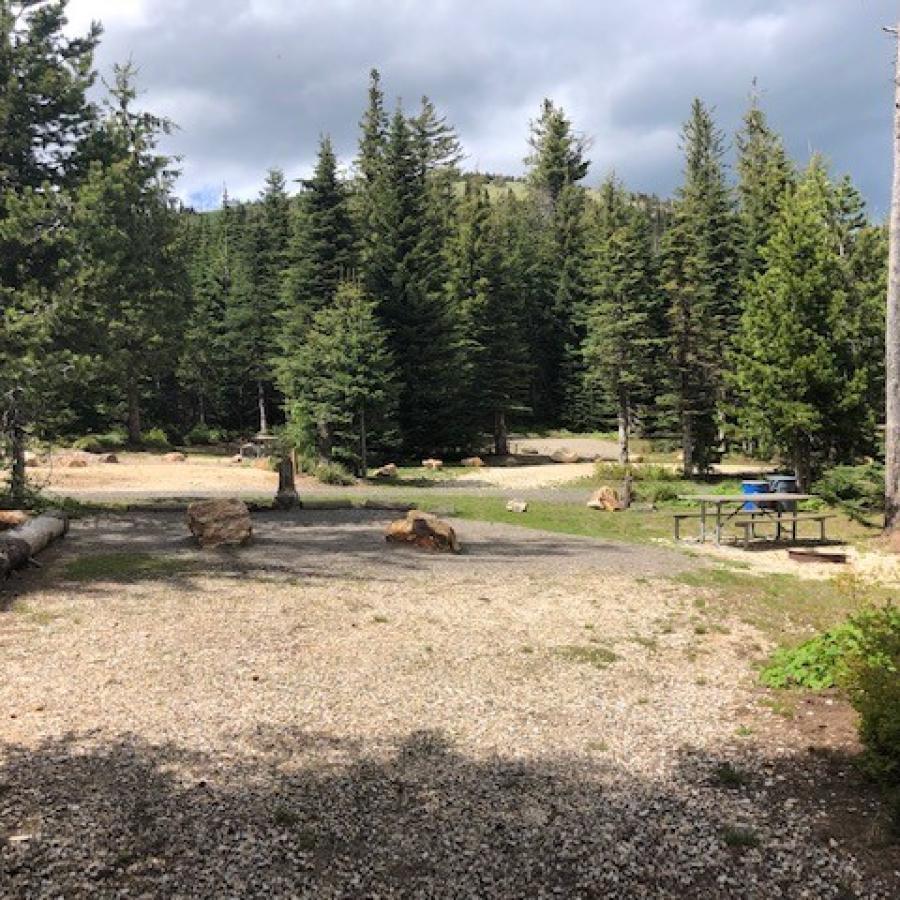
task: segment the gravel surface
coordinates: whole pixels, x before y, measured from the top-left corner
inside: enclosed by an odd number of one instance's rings
[[[757,705],[751,657],[767,649],[761,636],[742,623],[700,634],[691,590],[659,576],[699,563],[675,551],[618,545],[469,522],[456,523],[467,554],[446,558],[382,543],[383,513],[332,513],[257,517],[257,543],[243,550],[200,553],[186,541],[180,516],[113,516],[78,522],[69,538],[46,555],[46,568],[25,578],[0,622],[0,894],[5,897],[891,897],[900,885],[894,871],[870,877],[849,847],[818,834],[821,809],[778,788],[798,772],[811,772],[808,754],[787,735],[765,744],[751,737],[773,714]],[[107,559],[107,576],[76,582],[71,564],[122,552],[150,554],[158,568]],[[729,787],[716,774],[726,760],[747,774]]]

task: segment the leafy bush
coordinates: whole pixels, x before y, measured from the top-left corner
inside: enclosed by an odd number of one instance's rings
[[[356,480],[344,467],[337,463],[320,463],[315,466],[313,472],[314,476],[323,484],[345,486],[355,484]]]
[[[595,464],[595,475],[599,480],[612,481],[620,481],[629,475],[636,481],[662,481],[671,482],[680,480],[678,473],[668,467],[657,465],[644,465],[634,466],[602,461]]]
[[[186,444],[190,446],[201,446],[222,443],[225,439],[225,434],[221,429],[213,428],[203,424],[197,424],[189,431],[185,437]]]
[[[125,448],[127,444],[127,436],[124,431],[114,430],[104,434],[94,435],[85,435],[72,443],[75,449],[93,453],[112,452]]]
[[[853,706],[860,714],[860,737],[866,749],[866,767],[871,774],[894,789],[900,792],[900,608],[890,603],[882,607],[868,609],[853,617],[852,622],[859,634],[845,661],[846,673],[844,679]],[[900,825],[900,816],[895,824]]]
[[[770,664],[761,672],[761,679],[767,686],[776,688],[799,687],[815,690],[823,690],[837,685],[841,680],[847,654],[853,650],[860,637],[859,628],[850,620],[793,648],[780,649],[773,653]]]
[[[171,449],[171,444],[168,436],[163,429],[157,427],[143,433],[141,437],[141,443],[144,448],[150,450],[166,450]]]
[[[883,510],[884,496],[884,467],[876,462],[862,466],[839,466],[826,471],[813,487],[813,492],[819,495],[830,505],[842,507],[851,516],[858,518],[867,513]]]
[[[669,502],[677,499],[680,493],[679,489],[676,485],[666,482],[654,482],[640,488],[638,494],[640,498],[653,503],[660,503]]]

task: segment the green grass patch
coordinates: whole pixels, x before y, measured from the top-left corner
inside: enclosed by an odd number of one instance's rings
[[[706,603],[705,609],[717,616],[738,618],[759,629],[781,646],[790,646],[816,632],[824,631],[842,622],[845,618],[868,604],[888,601],[891,593],[889,589],[851,576],[841,575],[825,580],[802,579],[794,575],[780,574],[752,575],[726,568],[706,568],[674,575],[671,581],[701,590]]]
[[[588,664],[599,669],[605,669],[619,658],[616,653],[604,647],[592,646],[566,645],[554,649],[554,654],[563,659],[582,664]]]
[[[138,552],[120,552],[84,556],[69,561],[65,564],[62,574],[64,579],[74,581],[120,581],[125,582],[162,579],[170,576],[181,575],[196,569],[197,561],[175,556],[161,556]]]

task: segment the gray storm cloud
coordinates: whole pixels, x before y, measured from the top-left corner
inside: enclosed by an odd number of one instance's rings
[[[73,0],[70,7],[73,30],[98,17],[107,27],[98,61],[103,70],[131,56],[140,69],[144,105],[172,118],[181,127],[166,148],[183,156],[180,192],[186,198],[208,203],[225,183],[236,197],[256,196],[268,166],[278,165],[293,179],[308,173],[320,133],[330,133],[342,158],[349,163],[355,151],[358,120],[365,102],[368,69],[381,69],[386,93],[411,108],[427,93],[459,129],[471,168],[514,174],[522,172],[529,121],[545,95],[563,104],[580,130],[593,138],[591,181],[614,168],[633,189],[669,195],[681,178],[677,131],[695,95],[715,105],[719,124],[730,133],[738,126],[753,79],[757,78],[767,112],[797,159],[805,159],[811,148],[827,155],[837,172],[849,172],[880,215],[886,211],[889,185],[892,48],[880,27],[898,16],[896,4],[887,0],[664,0],[546,0],[528,3],[501,0],[418,2],[411,0],[216,0]]]

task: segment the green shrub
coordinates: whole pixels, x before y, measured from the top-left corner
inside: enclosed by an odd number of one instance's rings
[[[599,480],[608,481],[620,481],[629,475],[636,481],[662,481],[671,482],[680,480],[678,473],[668,467],[657,465],[625,465],[618,463],[600,461],[595,464],[595,475]]]
[[[144,448],[150,450],[166,450],[171,449],[171,444],[168,436],[162,428],[156,427],[142,433],[141,439],[141,443]]]
[[[799,687],[815,690],[823,690],[837,685],[841,680],[847,654],[854,648],[859,638],[859,630],[852,621],[840,625],[793,648],[780,649],[773,653],[770,664],[761,672],[761,679],[767,686],[776,688]]]
[[[320,463],[316,465],[313,471],[314,476],[323,484],[345,486],[355,484],[356,480],[344,467],[337,463]]]
[[[896,791],[900,791],[900,607],[889,603],[885,606],[867,609],[851,618],[859,636],[846,656],[844,681],[854,707],[860,715],[860,737],[865,747],[866,767],[871,774]],[[900,825],[900,818],[895,824]]]
[[[127,436],[124,431],[114,430],[104,434],[86,435],[74,441],[72,445],[75,449],[93,453],[112,452],[125,448],[127,444]]]
[[[640,498],[653,503],[660,503],[669,502],[677,499],[680,493],[678,486],[667,482],[660,483],[656,482],[641,487],[638,492]]]
[[[858,518],[868,513],[884,510],[884,466],[875,463],[862,466],[837,466],[825,472],[813,487],[813,492],[823,498],[828,504],[842,508],[853,517]]]
[[[189,446],[206,446],[223,442],[225,439],[225,434],[221,429],[215,428],[211,428],[204,424],[197,424],[189,431],[185,437],[185,443]]]

